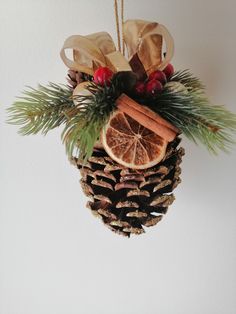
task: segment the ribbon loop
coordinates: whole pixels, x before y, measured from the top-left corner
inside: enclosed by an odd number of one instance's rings
[[[158,69],[162,70],[169,62],[173,56],[174,50],[174,42],[172,37],[166,28],[162,25],[155,22],[152,22],[140,20],[127,20],[124,24],[124,39],[127,47],[129,60],[131,64],[135,62],[140,61],[147,74],[149,74],[154,71]],[[163,39],[165,40],[166,48],[166,56],[162,61],[162,53]]]
[[[111,37],[108,33],[104,32],[99,32],[86,36],[74,35],[67,38],[62,49],[60,54],[63,61],[69,68],[92,75],[93,75],[95,69],[101,66],[106,66],[106,62],[105,55],[112,52],[116,51],[114,43]],[[70,60],[66,55],[65,50],[68,49],[73,49],[73,56],[74,60]]]
[[[124,24],[124,40],[128,51],[129,63],[126,59],[120,52],[116,51],[115,45],[110,35],[106,32],[102,32],[91,34],[86,36],[74,35],[67,38],[61,51],[60,54],[63,61],[69,68],[92,75],[97,68],[101,66],[109,66],[114,72],[125,71],[130,71],[132,66],[133,72],[144,72],[145,75],[149,75],[152,72],[158,69],[163,70],[173,56],[174,50],[173,38],[164,26],[155,22],[152,22],[140,20],[127,20]],[[67,57],[66,52],[67,49],[73,49],[73,60]],[[166,54],[163,60],[162,57],[162,53],[163,39],[165,40],[166,48]]]

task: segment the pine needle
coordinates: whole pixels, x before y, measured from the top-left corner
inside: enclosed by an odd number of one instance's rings
[[[18,132],[22,135],[36,134],[40,132],[43,134],[47,134],[47,132],[59,126],[68,120],[68,115],[75,106],[73,102],[71,89],[66,86],[49,83],[48,87],[40,85],[38,89],[27,87],[28,89],[24,91],[22,97],[18,97],[11,107],[7,110],[9,114],[8,123],[21,126]]]
[[[226,152],[229,152],[235,142],[234,137],[236,133],[236,115],[225,108],[224,106],[212,105],[207,98],[201,89],[200,90],[194,82],[192,89],[190,85],[189,93],[182,92],[176,93],[166,89],[156,98],[155,104],[150,105],[151,109],[157,112],[181,130],[188,138],[196,143],[201,143],[208,148],[211,153],[216,154],[222,150]]]
[[[87,88],[91,93],[91,95],[85,96],[76,96],[75,99],[78,104],[77,107],[77,112],[75,116],[70,119],[66,125],[64,130],[62,134],[63,141],[66,146],[66,151],[70,157],[74,153],[78,154],[78,147],[80,157],[85,161],[91,156],[95,142],[99,139],[101,130],[102,130],[115,106],[115,100],[117,97],[117,91],[115,86],[113,85],[110,87],[101,87],[91,82],[91,83]]]
[[[204,84],[200,81],[200,79],[191,74],[191,73],[187,68],[186,70],[178,71],[173,74],[170,80],[171,81],[175,81],[179,82],[185,86],[188,90],[204,90],[205,88]]]

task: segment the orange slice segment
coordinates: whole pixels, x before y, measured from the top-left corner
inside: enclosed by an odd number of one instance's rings
[[[120,164],[129,168],[136,169],[145,169],[153,166],[160,162],[164,158],[168,142],[152,131],[146,128],[120,110],[116,110],[110,118],[107,124],[102,130],[101,139],[104,147],[108,155],[114,160]]]

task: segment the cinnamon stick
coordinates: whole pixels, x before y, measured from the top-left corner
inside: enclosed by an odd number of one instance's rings
[[[149,129],[164,139],[169,142],[174,140],[179,130],[173,126],[168,122],[152,111],[148,108],[140,105],[123,93],[117,100],[116,103],[118,109],[125,113],[145,127]]]
[[[135,101],[123,93],[117,100],[116,103],[118,106],[121,102],[123,103],[150,117],[152,119],[170,129],[177,133],[180,133],[179,129],[169,122],[153,111],[147,107],[139,104]]]

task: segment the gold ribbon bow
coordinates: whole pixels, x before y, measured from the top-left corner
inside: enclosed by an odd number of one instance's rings
[[[65,65],[74,70],[92,75],[97,68],[103,66],[109,67],[113,72],[126,71],[130,71],[132,70],[141,76],[140,72],[144,72],[148,75],[152,72],[158,69],[161,70],[169,63],[173,56],[174,48],[173,38],[165,27],[159,23],[140,20],[127,20],[123,25],[123,34],[128,53],[128,60],[118,51],[117,51],[112,38],[107,32],[102,32],[91,34],[86,36],[74,35],[67,38],[61,51],[60,55]],[[66,56],[66,49],[73,49],[73,60]],[[166,52],[164,59],[162,56],[163,38],[165,40]]]

